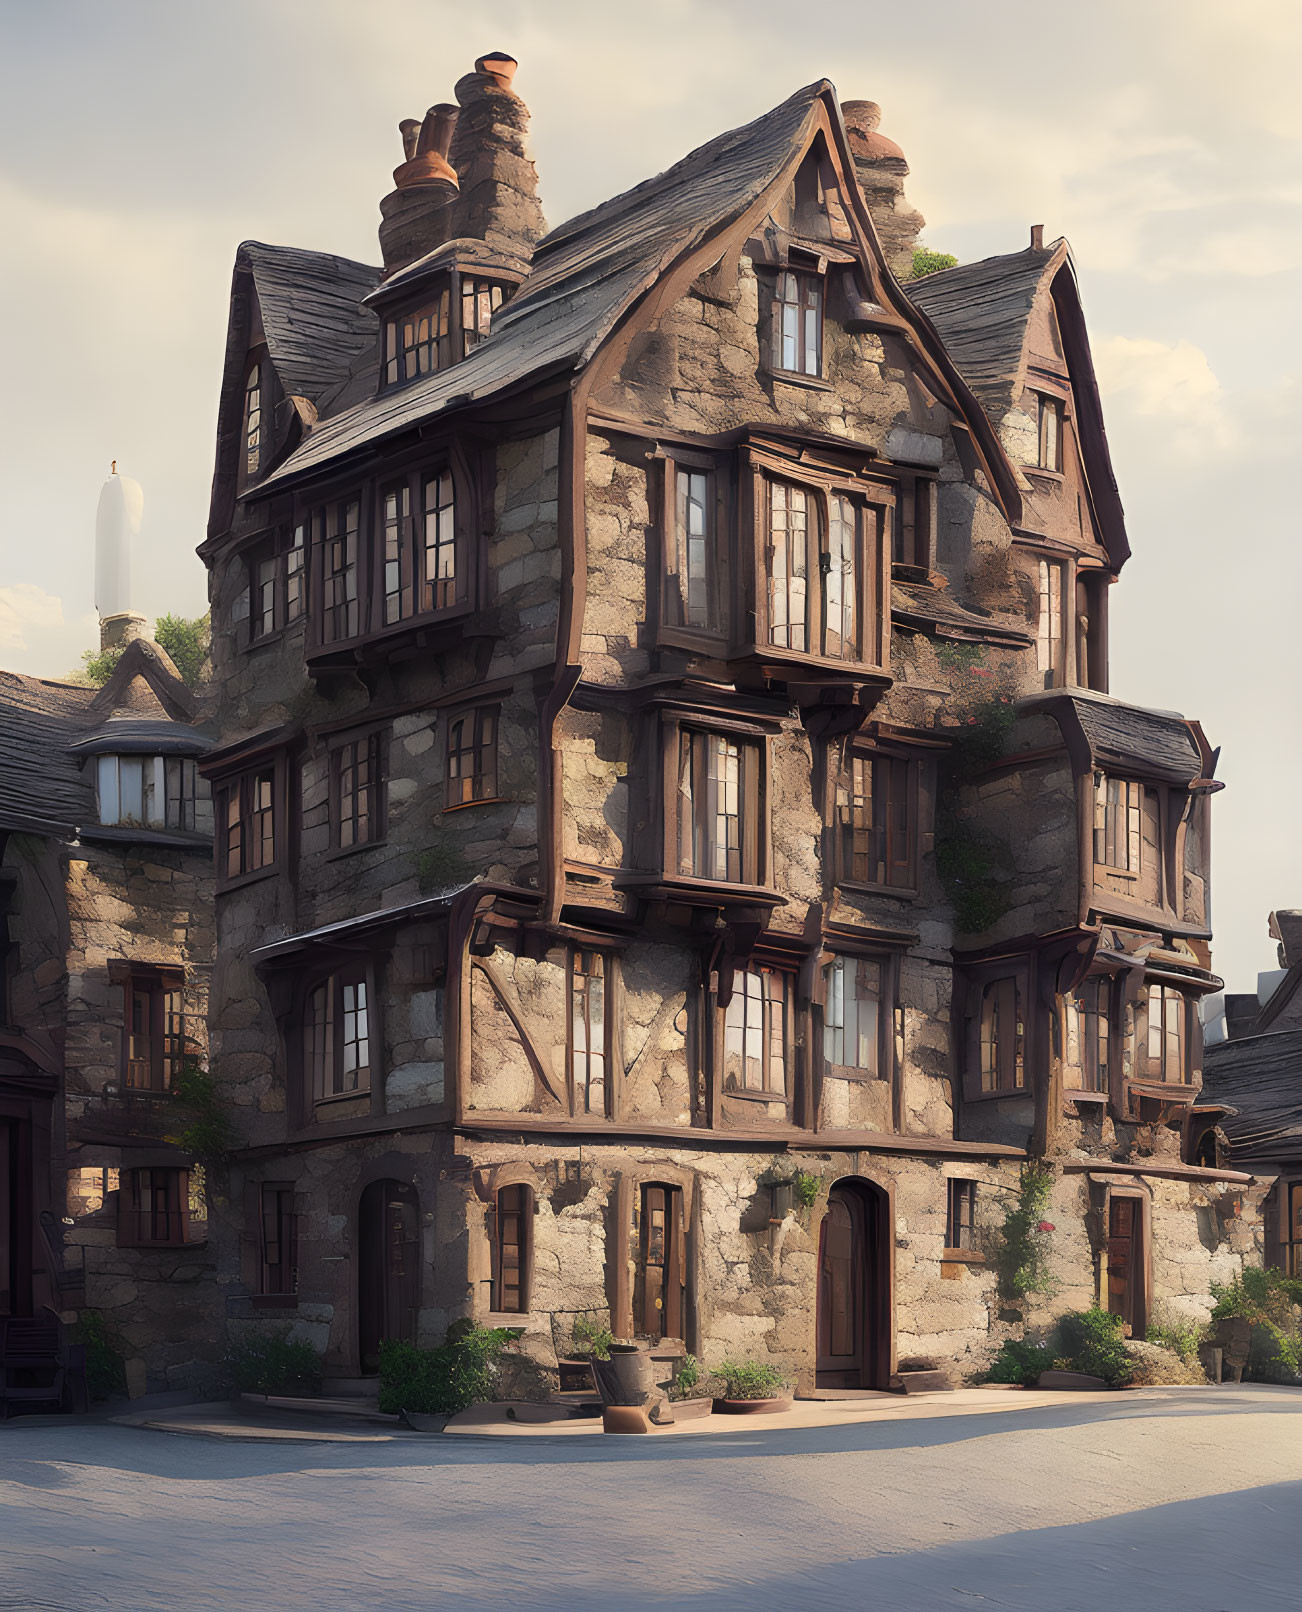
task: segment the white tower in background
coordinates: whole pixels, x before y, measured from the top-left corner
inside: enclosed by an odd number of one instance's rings
[[[100,620],[101,649],[124,646],[135,638],[144,636],[146,619],[131,608],[131,586],[134,548],[140,535],[144,501],[142,488],[135,480],[118,474],[114,460],[110,477],[100,491],[96,521],[95,579],[95,604]]]

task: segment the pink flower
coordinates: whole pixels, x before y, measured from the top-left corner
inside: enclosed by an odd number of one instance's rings
[[[1053,1232],[1055,1228],[1054,1224],[1050,1222],[1041,1220],[1038,1224],[1038,1230],[1042,1232]]]

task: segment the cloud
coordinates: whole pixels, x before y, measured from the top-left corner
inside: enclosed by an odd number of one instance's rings
[[[1209,447],[1225,453],[1237,447],[1240,433],[1229,409],[1222,385],[1203,350],[1183,337],[1172,344],[1146,337],[1117,336],[1107,337],[1094,347],[1094,358],[1106,404],[1113,416],[1128,415],[1147,431],[1155,421],[1160,427],[1159,447],[1178,456],[1205,457]]]
[[[27,633],[32,632],[38,637],[64,625],[62,601],[34,584],[20,583],[0,586],[0,650],[26,651],[32,646]]]

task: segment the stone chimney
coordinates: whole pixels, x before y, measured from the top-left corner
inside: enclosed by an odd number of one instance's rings
[[[879,132],[881,108],[872,101],[847,101],[841,107],[857,175],[890,267],[900,281],[911,275],[913,253],[925,220],[908,202],[904,194],[904,181],[910,170],[900,147]]]
[[[392,273],[442,244],[448,237],[447,223],[450,207],[458,192],[458,177],[447,158],[459,112],[457,106],[442,103],[429,109],[423,121],[405,119],[399,125],[406,160],[393,173],[395,189],[381,201],[380,243],[386,274]]]
[[[530,262],[533,246],[547,230],[538,195],[537,169],[525,150],[530,112],[511,87],[518,65],[511,56],[493,52],[477,60],[474,71],[461,79],[453,89],[461,110],[448,156],[459,177],[459,195],[450,210],[448,237],[480,238],[508,258]]]
[[[96,517],[95,572],[95,604],[100,620],[100,650],[124,647],[132,640],[146,636],[147,619],[131,607],[133,564],[143,516],[143,492],[138,482],[119,474],[114,459],[110,476],[101,488]]]

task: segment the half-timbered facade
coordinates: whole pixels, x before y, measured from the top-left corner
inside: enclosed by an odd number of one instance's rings
[[[1243,1255],[1201,1215],[1235,1179],[1184,1157],[1184,1125],[1199,1089],[1198,998],[1216,987],[1209,956],[1208,809],[1215,759],[1195,723],[1126,705],[1107,689],[1107,599],[1128,551],[1070,255],[1062,241],[905,284],[920,221],[902,195],[906,166],[869,103],[844,103],[821,81],[642,185],[545,235],[510,58],[487,56],[423,122],[403,123],[404,161],[382,206],[381,267],[251,243],[237,254],[208,540],[221,737],[205,764],[216,809],[218,956],[212,1000],[213,1069],[245,1125],[220,1234],[229,1324],[283,1316],[322,1344],[336,1373],[370,1370],[385,1335],[434,1340],[459,1315],[510,1322],[546,1358],[579,1310],[607,1311],[615,1334],[679,1337],[703,1357],[772,1352],[809,1388],[883,1385],[902,1354],[978,1365],[1007,1324],[987,1254],[1028,1157],[1052,1162],[1055,1305],[1111,1301],[1139,1332],[1155,1299],[1206,1311],[1209,1280]]]

